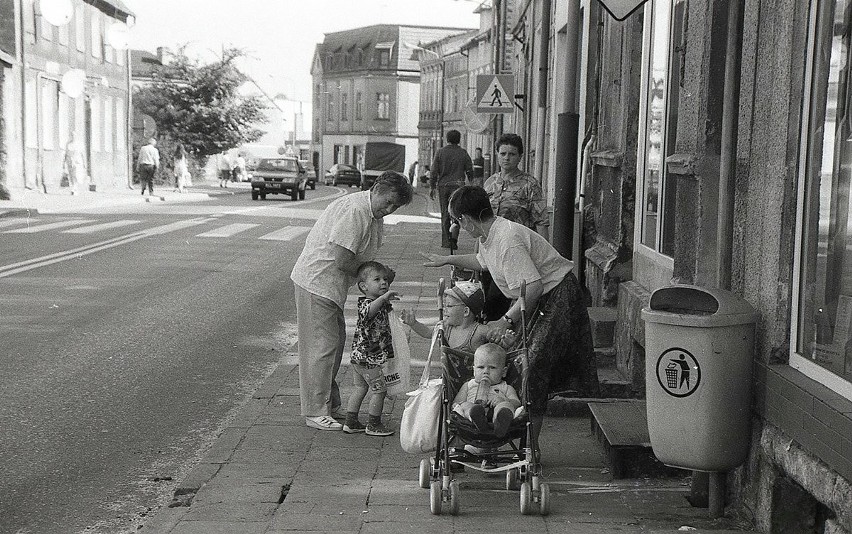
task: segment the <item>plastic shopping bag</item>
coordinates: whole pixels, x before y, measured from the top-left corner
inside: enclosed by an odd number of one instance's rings
[[[409,397],[406,402],[400,424],[400,445],[406,452],[416,454],[434,451],[437,447],[438,431],[442,399],[442,378],[429,379],[429,375],[433,353],[435,349],[438,336],[437,328],[433,337],[428,359],[417,390],[408,393]]]
[[[383,366],[383,371],[388,395],[392,397],[402,397],[410,390],[410,349],[408,341],[408,337],[397,312],[393,309],[389,316],[394,358],[388,359]]]

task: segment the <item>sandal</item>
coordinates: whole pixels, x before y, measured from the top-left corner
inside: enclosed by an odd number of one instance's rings
[[[341,430],[344,426],[328,416],[320,416],[316,417],[306,417],[305,420],[307,426],[313,428],[321,430],[336,431]]]

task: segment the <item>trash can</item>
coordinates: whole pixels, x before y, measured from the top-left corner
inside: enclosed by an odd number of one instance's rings
[[[646,324],[646,385],[648,429],[654,454],[663,464],[698,471],[725,472],[741,464],[747,456],[750,438],[752,360],[753,356],[754,328],[758,315],[751,305],[729,291],[685,285],[676,285],[655,290],[641,315]]]

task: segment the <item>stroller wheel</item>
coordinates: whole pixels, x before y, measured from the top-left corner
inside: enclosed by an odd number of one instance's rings
[[[430,480],[431,476],[431,465],[430,460],[425,458],[420,461],[419,470],[419,486],[424,489],[429,489]]]
[[[531,486],[529,482],[523,482],[520,487],[520,511],[522,515],[530,515],[532,511],[532,490]]]
[[[450,481],[449,490],[449,495],[450,515],[458,515],[459,509],[459,492],[460,494],[459,484],[457,480]]]
[[[441,515],[442,495],[442,484],[440,480],[436,480],[431,482],[430,487],[430,510],[433,515]]]
[[[509,469],[506,473],[506,490],[519,490],[519,475],[517,469],[513,468],[514,469]]]
[[[543,517],[549,515],[550,509],[550,500],[551,502],[549,486],[547,483],[542,483],[540,487],[539,501],[540,503],[540,513]]]

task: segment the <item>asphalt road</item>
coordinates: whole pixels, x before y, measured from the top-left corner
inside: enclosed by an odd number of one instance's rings
[[[169,500],[174,486],[215,437],[220,426],[274,368],[295,340],[295,311],[289,274],[314,217],[339,190],[320,186],[302,203],[278,196],[252,203],[246,190],[203,203],[159,205],[148,204],[76,214],[44,215],[28,221],[0,219],[0,475],[0,532],[133,532],[150,509]]]

